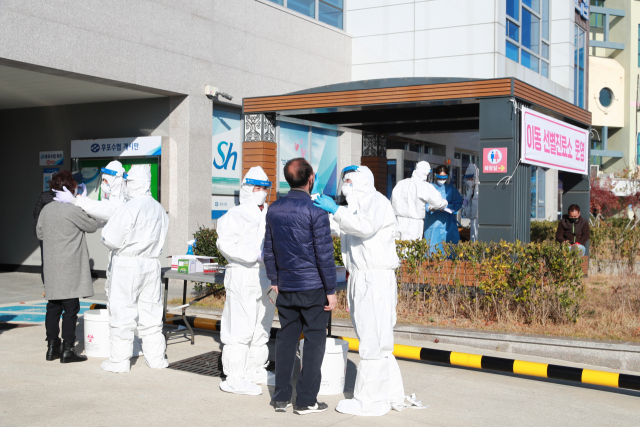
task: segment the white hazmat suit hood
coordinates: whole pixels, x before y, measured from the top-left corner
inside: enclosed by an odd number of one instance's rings
[[[221,340],[224,345],[222,355],[223,367],[227,379],[219,384],[222,391],[239,394],[257,395],[262,393],[262,387],[256,384],[274,384],[273,374],[265,370],[268,360],[268,349],[267,345],[275,311],[275,305],[271,303],[267,295],[270,284],[262,258],[268,204],[264,201],[265,195],[263,191],[254,192],[255,186],[270,188],[271,184],[262,167],[252,167],[245,176],[240,191],[240,205],[232,208],[218,220],[217,227],[218,234],[217,247],[228,262],[224,283],[226,291],[226,298],[221,321]]]
[[[146,195],[151,195],[150,187],[151,183],[151,173],[148,165],[133,165],[129,172],[125,174],[126,181],[125,192],[126,199],[129,200]]]
[[[448,203],[434,187],[434,186],[426,181],[432,168],[427,161],[422,161],[417,164],[416,168],[411,177],[400,181],[393,190],[392,195],[392,205],[398,221],[398,228],[396,237],[401,240],[416,240],[423,238],[424,220],[426,213],[426,204],[435,209],[442,209],[447,207]]]
[[[129,170],[126,191],[130,200],[122,205],[112,217],[104,228],[102,234],[102,242],[113,252],[109,268],[110,281],[106,287],[108,300],[110,331],[110,358],[101,365],[102,369],[112,372],[128,372],[133,351],[134,328],[138,330],[138,335],[142,340],[142,347],[145,361],[149,367],[159,369],[167,367],[168,363],[165,356],[166,343],[162,330],[163,309],[159,257],[162,251],[168,229],[169,219],[163,207],[150,194],[151,175],[148,166],[136,165]]]
[[[341,236],[343,260],[349,273],[348,290],[348,299],[353,325],[360,343],[359,350],[361,361],[358,367],[353,399],[341,400],[335,409],[340,412],[355,415],[378,416],[386,414],[392,406],[398,408],[404,403],[404,390],[399,367],[392,353],[394,345],[393,328],[396,322],[397,288],[395,270],[399,264],[395,243],[397,223],[391,204],[387,198],[375,190],[374,177],[368,167],[360,166],[345,174],[344,179],[352,180],[353,188],[347,198],[348,206],[339,206],[331,219],[332,234]]]
[[[470,219],[470,233],[471,241],[477,241],[478,235],[478,215],[479,187],[480,183],[479,178],[479,168],[474,164],[470,164],[467,169],[464,177],[465,185],[465,191],[466,191],[463,203],[463,213],[465,217]],[[473,185],[468,184],[468,178],[473,178]]]
[[[124,179],[125,169],[119,161],[112,161],[105,168],[101,168],[103,173],[102,178],[107,181],[107,186],[101,181],[101,189],[104,198],[109,199],[113,196],[117,199],[121,199],[124,198]]]

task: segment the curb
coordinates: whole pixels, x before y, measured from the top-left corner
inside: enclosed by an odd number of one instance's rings
[[[530,362],[479,355],[395,344],[393,354],[397,357],[413,360],[425,361],[470,368],[511,373],[524,376],[531,376],[618,388],[622,388],[640,391],[640,376],[608,372],[534,362]],[[215,331],[220,331],[221,321],[219,320],[190,316],[186,318],[193,327]],[[351,351],[359,351],[359,341],[354,338],[333,335],[333,337],[347,341]],[[174,315],[168,314],[165,324],[185,324],[180,319],[175,323],[170,319]],[[279,328],[272,328],[270,336],[273,340]]]
[[[405,324],[397,324],[394,329],[394,338],[432,342],[436,339],[443,344],[450,344],[500,352],[550,358],[591,365],[606,367],[612,369],[640,372],[640,343],[596,340],[503,332],[499,332]],[[332,320],[332,330],[334,334],[340,331],[353,331],[353,326],[349,319],[334,318]],[[188,315],[208,315],[221,316],[223,310],[207,308],[190,307],[186,310]],[[169,310],[178,306],[169,305]],[[273,320],[278,320],[277,314]]]

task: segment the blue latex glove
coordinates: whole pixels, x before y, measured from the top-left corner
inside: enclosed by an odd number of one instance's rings
[[[335,214],[339,207],[332,198],[326,195],[322,195],[314,201],[314,205],[330,213]]]
[[[53,190],[56,195],[56,197],[54,197],[54,201],[60,202],[63,203],[71,203],[74,199],[74,195],[64,186],[62,191]]]
[[[317,194],[319,193],[318,186],[318,179],[317,174],[315,174],[314,185],[312,190],[310,194]]]
[[[84,197],[88,196],[87,195],[87,189],[85,184],[83,183],[79,183],[78,186],[77,193]]]

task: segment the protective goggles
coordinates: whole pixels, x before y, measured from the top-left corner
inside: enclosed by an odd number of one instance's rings
[[[117,176],[119,172],[105,168],[101,168],[101,173],[113,176]],[[126,174],[124,174],[124,175],[126,179]]]
[[[475,179],[475,174],[467,174],[469,175],[464,175],[464,179]]]
[[[341,174],[340,181],[342,181],[343,183],[345,175],[351,172],[358,172],[359,166],[355,165],[350,165],[352,166],[348,166],[343,169]]]
[[[262,187],[270,188],[272,184],[270,181],[266,181],[251,179],[245,178],[244,183],[250,185]]]
[[[436,180],[437,179],[444,180],[448,178],[450,176],[448,175],[435,175]]]

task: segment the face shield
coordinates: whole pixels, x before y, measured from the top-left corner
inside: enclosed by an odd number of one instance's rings
[[[346,189],[345,185],[352,188],[352,184],[345,184],[345,176],[351,173],[358,172],[359,166],[355,165],[351,165],[344,168],[341,173],[339,182],[340,186],[339,190],[336,196],[336,203],[342,206],[346,206],[347,204],[346,195],[344,190]]]
[[[434,180],[436,184],[441,186],[442,185],[446,184],[449,177],[449,175],[447,174],[441,173],[439,174],[435,174],[434,176]]]
[[[115,178],[117,177],[119,172],[114,170],[105,168],[101,168],[102,177],[101,188],[102,194],[107,200],[111,193]],[[126,180],[126,174],[124,174],[125,178]]]
[[[244,184],[254,186],[254,191],[252,194],[254,201],[258,206],[262,206],[265,202],[270,204],[270,191],[272,184],[270,181],[254,179],[248,178],[244,178]],[[260,189],[256,192],[255,189]]]

